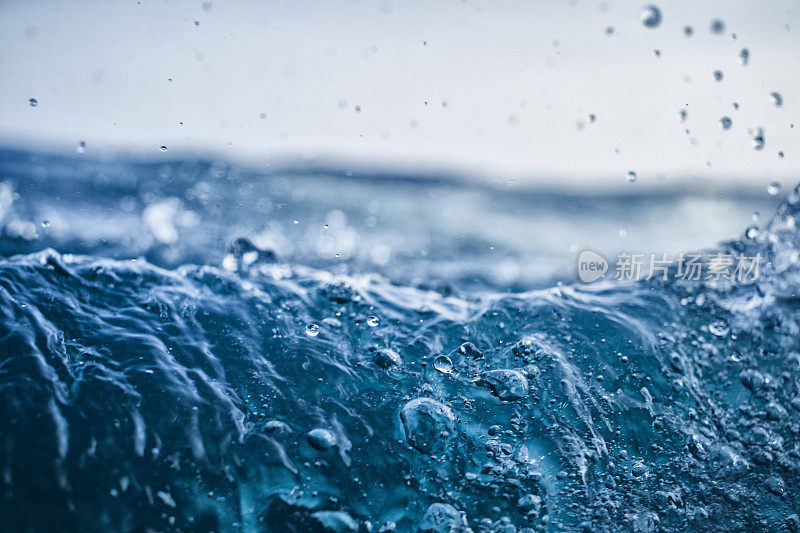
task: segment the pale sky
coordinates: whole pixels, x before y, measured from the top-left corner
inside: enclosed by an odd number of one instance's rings
[[[87,154],[130,152],[158,159],[201,153],[261,164],[273,164],[299,157],[345,164],[450,169],[495,181],[585,187],[631,187],[625,173],[637,172],[636,186],[712,183],[723,186],[745,183],[760,187],[776,180],[788,186],[800,180],[800,1],[682,0],[658,3],[664,21],[656,28],[646,28],[640,15],[645,2],[371,1],[191,1],[0,1],[0,145],[72,152],[84,140]],[[758,128],[763,128],[765,145],[759,152],[751,145]],[[710,22],[719,17],[726,26],[721,34],[711,33]],[[750,50],[748,66],[738,61],[741,48]],[[724,130],[719,119],[728,116],[733,124]],[[775,106],[772,92],[781,94],[782,107]],[[686,24],[695,30],[690,38],[683,33]]]

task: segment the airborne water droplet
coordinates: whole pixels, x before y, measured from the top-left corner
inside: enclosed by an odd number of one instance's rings
[[[378,317],[374,316],[369,316],[366,321],[367,325],[371,327],[376,327],[380,323],[380,319]]]
[[[729,116],[725,116],[720,119],[720,121],[721,125],[724,130],[727,130],[731,128],[732,124],[732,120]]]
[[[320,329],[318,325],[313,323],[305,326],[305,334],[311,337],[316,337],[319,333],[319,329]]]
[[[687,37],[691,37],[693,34],[693,30],[692,26],[688,25],[687,25],[683,27],[683,32]]]
[[[744,66],[747,66],[749,63],[750,54],[749,49],[743,47],[739,53],[739,59],[740,63]]]
[[[165,146],[163,145],[159,147],[159,149],[161,152],[165,152],[169,149]]]
[[[85,141],[80,141],[76,150],[78,154],[81,154],[85,152],[85,148],[86,144]]]
[[[778,92],[773,92],[772,91],[771,96],[773,102],[776,107],[782,107],[783,102],[782,97]]]
[[[712,33],[716,34],[720,34],[724,32],[725,28],[725,25],[723,21],[719,19],[714,19],[711,23],[710,28]]]
[[[32,107],[36,107],[38,104],[38,100],[34,98],[30,98],[28,101],[29,105]]]
[[[659,26],[661,22],[662,18],[660,10],[657,6],[651,4],[646,6],[642,9],[641,18],[643,23],[645,27],[651,28],[655,28]]]
[[[637,178],[637,174],[633,171],[629,171],[626,175],[626,179],[631,183],[636,182]]]
[[[444,355],[439,355],[441,356],[436,357],[433,363],[434,369],[442,373],[448,374],[452,373],[453,369],[453,365],[452,361],[449,357]]]
[[[780,183],[776,182],[774,182],[767,186],[767,191],[770,196],[776,196],[779,194],[780,190]]]
[[[758,151],[763,150],[765,144],[764,133],[763,128],[758,128],[756,134],[753,138],[751,143],[753,148]]]
[[[714,79],[718,82],[722,81],[723,77],[723,75],[722,71],[718,70],[715,70],[713,74]]]

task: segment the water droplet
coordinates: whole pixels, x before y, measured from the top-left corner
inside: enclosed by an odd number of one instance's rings
[[[780,190],[780,183],[777,182],[773,182],[767,186],[767,191],[770,196],[776,196],[779,194]]]
[[[683,27],[683,32],[685,36],[690,37],[692,36],[694,31],[692,27],[693,26],[687,25]]]
[[[626,179],[631,183],[636,182],[637,178],[637,174],[633,171],[629,171],[626,175]]]
[[[319,451],[324,451],[335,445],[336,439],[332,432],[326,429],[318,428],[310,431],[306,436],[308,442],[313,448]]]
[[[437,453],[445,447],[448,438],[455,428],[455,417],[450,407],[430,398],[416,398],[405,404],[401,411],[400,415],[407,441],[414,448],[424,453]]]
[[[763,128],[758,128],[756,134],[753,138],[751,144],[754,149],[758,151],[763,150],[765,144],[764,133]]]
[[[750,54],[749,49],[746,48],[742,48],[738,55],[741,65],[746,66],[749,64]]]
[[[719,19],[713,19],[710,25],[711,32],[715,34],[719,34],[723,33],[725,29],[725,25],[723,21]]]
[[[724,321],[720,320],[714,322],[708,326],[709,331],[714,335],[718,337],[723,337],[729,332],[729,328],[728,324]]]
[[[681,109],[679,112],[679,120],[680,122],[684,122],[686,120],[688,113],[686,109]]]
[[[641,20],[645,27],[651,28],[655,28],[660,25],[662,20],[662,16],[660,10],[657,6],[651,4],[646,6],[642,9],[641,16]]]
[[[86,144],[85,141],[80,141],[76,150],[78,154],[81,154],[85,152],[85,148]]]
[[[373,316],[369,316],[366,321],[367,325],[371,327],[375,327],[379,325],[380,321],[379,317]]]
[[[722,71],[718,70],[717,70],[713,72],[713,76],[715,80],[715,81],[719,82],[722,81],[723,77],[723,75]]]
[[[724,116],[720,119],[720,123],[723,129],[726,130],[730,129],[732,125],[732,120],[729,116]]]
[[[782,107],[783,102],[782,97],[778,92],[773,92],[772,91],[771,96],[773,102],[776,107]]]
[[[311,337],[316,337],[319,333],[320,327],[316,324],[311,323],[305,326],[305,334]]]
[[[759,233],[758,229],[754,226],[749,226],[745,232],[746,237],[749,239],[753,239],[757,238]]]
[[[169,149],[165,146],[163,145],[159,147],[159,149],[161,152],[165,152]]]
[[[433,368],[439,372],[446,374],[451,374],[453,370],[453,364],[451,360],[447,355],[441,355],[436,357],[433,363]]]
[[[29,105],[32,107],[36,107],[38,104],[38,100],[34,98],[30,98],[28,101]]]
[[[44,228],[46,228],[50,226],[50,222],[46,219],[41,222],[41,226]]]

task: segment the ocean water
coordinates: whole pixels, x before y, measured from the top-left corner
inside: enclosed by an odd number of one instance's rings
[[[573,256],[582,245],[615,246],[619,217],[629,217],[652,229],[647,217],[690,203],[686,197],[642,194],[603,198],[477,189],[440,178],[340,173],[308,168],[262,175],[211,162],[116,163],[4,151],[0,155],[0,512],[3,530],[116,531],[476,531],[800,531],[800,313],[798,287],[800,192],[791,191],[770,220],[774,201],[742,197],[714,203],[729,220],[749,220],[755,205],[764,221],[713,250],[764,256],[760,278],[748,283],[665,281],[577,283]],[[570,249],[569,235],[582,226],[593,240]]]

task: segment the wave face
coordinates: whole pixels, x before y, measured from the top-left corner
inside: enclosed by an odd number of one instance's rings
[[[395,277],[390,263],[356,261],[361,248],[352,247],[353,262],[336,266],[314,254],[294,251],[290,258],[236,237],[236,224],[209,229],[213,217],[204,211],[196,223],[160,191],[119,239],[87,238],[103,232],[98,213],[112,219],[119,204],[144,201],[120,189],[121,177],[100,181],[100,171],[83,181],[41,178],[39,204],[61,202],[69,231],[29,239],[19,222],[36,197],[6,202],[0,280],[0,511],[6,530],[221,531],[637,531],[800,530],[800,358],[796,221],[800,195],[794,191],[768,226],[720,249],[763,254],[768,260],[758,282],[737,286],[679,282],[558,286],[510,294],[497,291],[489,274],[465,284],[465,270],[438,264],[441,283],[416,283],[414,270]],[[51,188],[86,187],[86,182],[104,183],[90,205],[69,205],[69,193]],[[175,236],[180,220],[205,232]],[[471,258],[472,242],[455,258]],[[224,202],[216,208],[233,214],[237,208]],[[138,189],[152,187],[130,177]],[[142,224],[152,233],[137,235]]]

